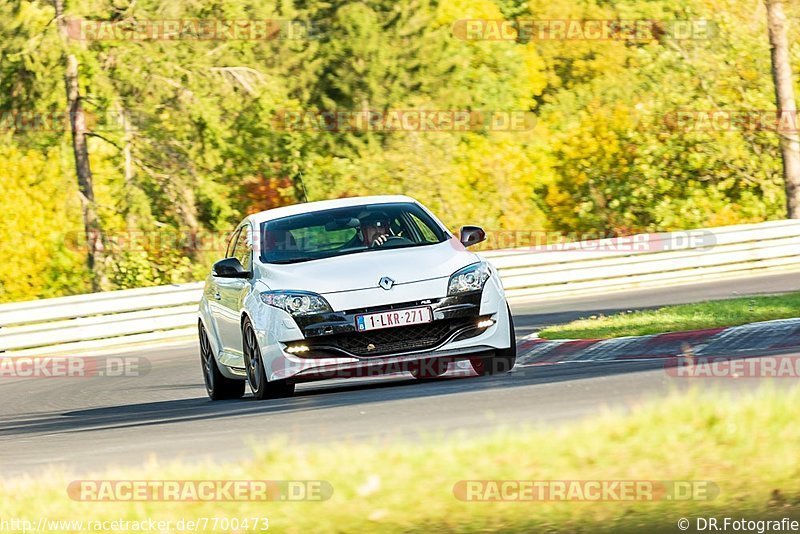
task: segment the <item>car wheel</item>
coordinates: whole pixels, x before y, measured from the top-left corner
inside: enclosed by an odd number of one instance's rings
[[[201,361],[205,385],[208,396],[213,400],[237,399],[242,397],[244,393],[245,381],[241,380],[230,379],[221,374],[213,354],[208,336],[201,321],[198,325],[199,331],[199,340]]]
[[[496,349],[493,356],[488,357],[471,359],[470,361],[475,372],[480,376],[500,374],[506,373],[512,370],[516,361],[516,340],[514,330],[513,318],[510,309],[507,304],[507,309],[509,321],[510,337],[510,347],[503,349]]]
[[[246,318],[243,325],[243,351],[248,380],[252,392],[255,398],[259,400],[270,398],[278,398],[290,396],[294,393],[295,385],[282,380],[269,382],[267,379],[255,333],[249,318]]]
[[[428,359],[409,363],[409,370],[413,377],[420,380],[439,378],[445,374],[448,368],[449,362],[441,359]]]

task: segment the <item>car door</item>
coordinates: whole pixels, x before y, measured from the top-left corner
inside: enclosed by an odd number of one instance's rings
[[[214,276],[213,269],[211,275],[208,279],[204,294],[208,307],[212,324],[210,326],[216,334],[216,338],[220,343],[221,348],[225,348],[222,336],[222,321],[225,314],[221,304],[220,282],[224,282],[226,280]],[[237,226],[231,234],[222,256],[219,260],[232,257],[232,252],[241,228]]]
[[[240,314],[241,302],[249,287],[251,281],[247,279],[216,278],[219,316],[218,324],[221,339],[224,350],[229,353],[242,354],[241,325],[241,318]],[[246,223],[237,230],[237,235],[229,255],[238,259],[246,271],[252,271],[252,251],[250,226]]]

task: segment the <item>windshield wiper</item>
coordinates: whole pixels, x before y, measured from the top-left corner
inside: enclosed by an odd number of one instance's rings
[[[282,260],[271,261],[265,262],[272,264],[288,264],[297,263],[315,260],[322,258],[312,257],[300,257],[298,258],[293,258]]]

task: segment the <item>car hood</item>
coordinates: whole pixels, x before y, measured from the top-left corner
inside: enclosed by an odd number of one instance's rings
[[[294,264],[262,264],[263,274],[261,278],[272,290],[281,290],[292,289],[310,291],[322,294],[378,287],[379,280],[385,276],[391,277],[396,285],[438,278],[449,277],[452,273],[465,266],[481,260],[477,255],[466,250],[455,237],[439,244],[416,247],[370,251]]]

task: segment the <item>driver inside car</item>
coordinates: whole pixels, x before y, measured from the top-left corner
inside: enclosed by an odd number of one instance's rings
[[[391,236],[389,226],[389,218],[385,214],[379,213],[371,213],[360,219],[360,230],[356,238],[360,238],[361,244],[370,248],[381,247]]]

